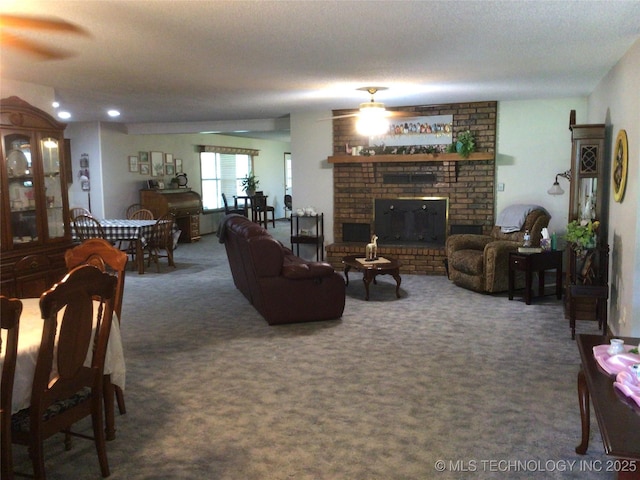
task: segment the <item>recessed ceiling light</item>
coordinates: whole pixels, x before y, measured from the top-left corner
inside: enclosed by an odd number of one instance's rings
[[[112,109],[107,112],[107,114],[111,117],[116,117],[120,116],[120,112],[118,110]]]
[[[54,108],[58,108],[60,106],[59,102],[55,101],[52,103],[52,107]]]
[[[71,116],[70,112],[65,111],[61,111],[57,114],[59,118],[63,119],[67,119],[71,118]]]

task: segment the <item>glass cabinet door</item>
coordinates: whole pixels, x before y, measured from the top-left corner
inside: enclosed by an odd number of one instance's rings
[[[32,162],[32,138],[26,134],[12,133],[4,136],[4,150],[6,154],[6,172],[8,184],[10,226],[13,245],[38,241],[38,234],[36,208],[36,192],[34,182],[34,166]]]
[[[64,228],[62,198],[62,179],[60,165],[60,153],[61,143],[58,139],[51,137],[41,138],[40,149],[42,157],[42,166],[44,182],[44,196],[45,208],[47,213],[46,220],[47,237],[50,239],[64,237]]]

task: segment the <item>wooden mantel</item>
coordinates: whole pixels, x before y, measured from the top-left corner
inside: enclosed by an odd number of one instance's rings
[[[328,163],[339,164],[380,163],[397,163],[420,162],[439,162],[462,161],[486,161],[495,159],[495,154],[491,152],[477,152],[471,154],[468,158],[464,158],[456,153],[402,155],[373,155],[369,156],[355,155],[344,155],[328,156]]]

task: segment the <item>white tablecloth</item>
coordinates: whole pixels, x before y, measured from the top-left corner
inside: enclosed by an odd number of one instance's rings
[[[20,323],[18,342],[18,351],[12,403],[12,414],[30,405],[31,389],[37,358],[38,351],[42,337],[43,321],[40,313],[39,298],[31,298],[29,299],[21,299],[23,306]],[[111,382],[124,390],[125,386],[126,369],[118,319],[114,313],[111,331],[106,354],[104,373],[111,375]],[[2,354],[0,354],[0,371],[1,371],[6,349],[6,335],[3,334]],[[90,353],[89,351],[86,365],[90,365]],[[97,313],[97,303],[93,312]]]

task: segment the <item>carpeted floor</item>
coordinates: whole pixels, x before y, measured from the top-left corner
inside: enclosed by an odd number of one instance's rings
[[[581,437],[576,387],[579,358],[559,301],[548,296],[527,307],[519,297],[509,302],[505,295],[481,295],[454,286],[444,277],[402,276],[401,299],[395,299],[395,281],[383,275],[371,289],[371,300],[364,301],[364,288],[354,275],[349,285],[344,316],[341,320],[270,327],[233,286],[223,245],[211,234],[195,244],[180,245],[175,254],[177,270],[163,265],[159,274],[153,266],[145,275],[129,272],[126,280],[122,328],[127,363],[126,416],[116,416],[117,438],[107,444],[112,479],[220,479],[231,480],[298,479],[444,479],[615,478],[612,473],[603,473],[607,461],[594,418],[588,455],[581,457],[573,452]],[[100,475],[93,443],[77,439],[71,452],[64,452],[61,436],[45,443],[48,479],[98,479]],[[31,472],[25,448],[14,447],[18,470]],[[287,243],[289,223],[279,221],[276,236]],[[596,333],[596,324],[580,321],[577,331]]]

